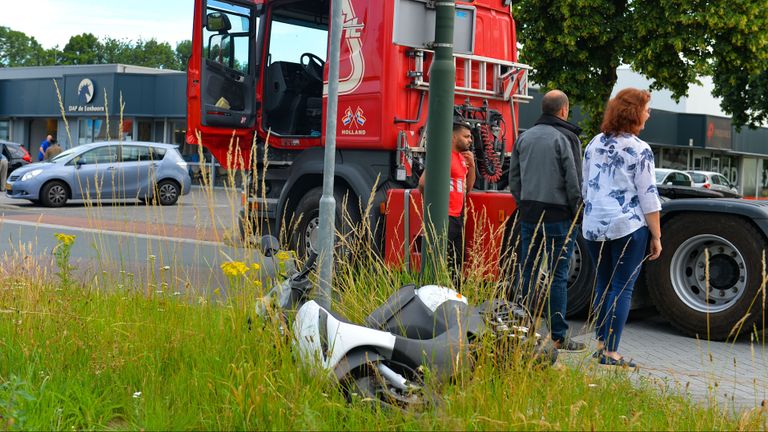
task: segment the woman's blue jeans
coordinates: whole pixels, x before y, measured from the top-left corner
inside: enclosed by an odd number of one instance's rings
[[[648,243],[649,231],[647,227],[643,227],[628,235],[619,239],[604,241],[586,241],[588,251],[596,268],[595,295],[594,304],[595,320],[595,332],[597,340],[603,342],[607,351],[616,352],[618,348],[624,326],[626,322],[631,304],[632,292],[644,259]]]
[[[570,220],[561,222],[541,223],[537,228],[537,224],[521,222],[521,260],[523,264],[522,293],[524,301],[528,304],[530,312],[534,315],[544,312],[548,316],[551,338],[556,341],[564,342],[569,327],[565,317],[567,302],[567,288],[569,265],[574,246],[573,239],[578,232],[578,226],[574,228],[568,236],[572,224]],[[532,273],[538,268],[544,254],[547,254],[548,270],[551,278],[548,293],[537,288],[538,277],[531,280]],[[546,298],[546,309],[541,306]]]

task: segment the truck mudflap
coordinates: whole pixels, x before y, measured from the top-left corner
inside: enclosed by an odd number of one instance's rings
[[[469,194],[465,211],[465,270],[491,278],[498,278],[500,267],[500,254],[504,236],[510,219],[516,209],[516,205],[512,196],[507,192],[477,191]],[[409,271],[419,269],[421,262],[421,242],[423,235],[422,210],[422,196],[417,189],[394,189],[387,192],[385,215],[385,263],[392,268],[402,267]]]

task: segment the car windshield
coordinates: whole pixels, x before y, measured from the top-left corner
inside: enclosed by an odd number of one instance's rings
[[[663,180],[666,174],[665,172],[656,171],[655,174],[656,178],[656,182],[659,183]]]
[[[55,162],[63,160],[67,158],[73,154],[77,151],[77,147],[73,147],[64,151],[50,160],[50,162]]]

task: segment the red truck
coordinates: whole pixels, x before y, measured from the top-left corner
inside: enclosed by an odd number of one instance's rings
[[[188,68],[188,143],[204,145],[225,167],[251,172],[239,220],[244,238],[253,232],[285,233],[291,246],[301,251],[316,247],[323,165],[325,113],[330,0],[195,0],[192,56]],[[420,262],[421,198],[415,187],[423,167],[431,41],[434,35],[433,0],[342,0],[343,21],[339,83],[335,192],[337,205],[337,228],[344,232],[366,217],[373,230],[371,244],[391,266],[415,267]],[[518,133],[518,103],[528,101],[528,66],[517,63],[517,42],[510,0],[476,0],[456,3],[454,53],[456,68],[455,111],[472,122],[478,171],[476,189],[469,194],[466,244],[469,265],[497,278],[506,239],[512,238],[515,203],[506,189],[509,153]],[[665,206],[663,223],[687,227],[686,236],[698,239],[692,243],[682,238],[675,244],[665,243],[665,255],[645,272],[654,304],[678,327],[687,333],[724,339],[746,312],[754,311],[754,298],[760,290],[759,254],[744,242],[760,242],[758,248],[768,245],[768,211],[743,203],[724,205],[720,200],[684,199]],[[592,274],[588,258],[578,246],[572,259],[568,312],[581,312],[589,306]],[[717,287],[699,277],[700,256],[709,256],[710,273],[717,272]],[[702,233],[694,229],[702,216],[716,221]],[[729,223],[729,232],[715,231],[718,226],[743,219],[746,224]],[[670,193],[685,196],[689,193],[675,188]],[[741,324],[756,323],[754,315]]]

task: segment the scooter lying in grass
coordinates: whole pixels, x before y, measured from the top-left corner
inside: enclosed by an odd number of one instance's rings
[[[425,372],[441,378],[453,378],[460,369],[471,363],[475,343],[486,337],[505,339],[518,344],[528,342],[536,355],[545,362],[554,362],[558,353],[541,342],[538,334],[531,334],[527,326],[532,319],[526,310],[517,304],[502,300],[488,301],[477,307],[470,306],[465,297],[450,288],[434,285],[420,286],[408,285],[399,289],[367,317],[364,325],[354,324],[307,298],[312,285],[308,277],[314,267],[316,258],[314,253],[301,270],[274,286],[257,309],[257,313],[264,316],[270,307],[283,311],[296,310],[293,326],[294,344],[302,361],[333,373],[351,397],[355,392],[362,397],[375,399],[385,403],[403,406],[424,403],[423,380]],[[267,237],[262,240],[262,249],[267,257],[276,253],[277,239]]]

